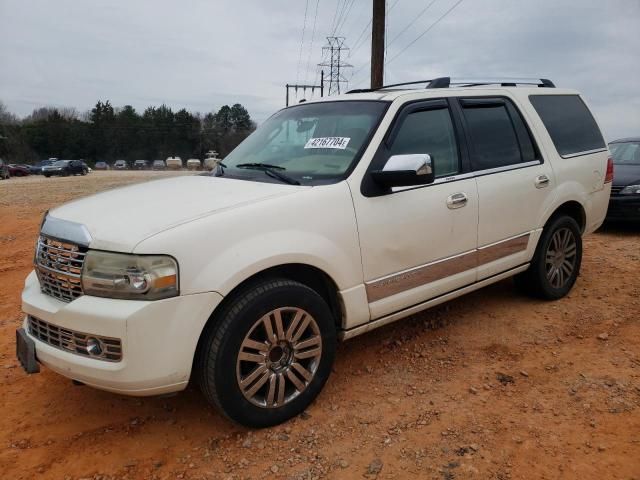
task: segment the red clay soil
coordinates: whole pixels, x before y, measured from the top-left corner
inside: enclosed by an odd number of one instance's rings
[[[275,428],[253,431],[230,423],[206,403],[195,387],[170,398],[129,398],[75,385],[43,367],[41,374],[26,376],[15,358],[15,329],[21,325],[20,291],[31,266],[34,245],[43,211],[64,201],[104,189],[157,176],[149,173],[97,172],[85,177],[53,179],[25,178],[0,183],[0,470],[2,479],[168,479],[355,478],[500,479],[640,479],[640,227],[610,227],[586,237],[582,273],[569,297],[556,302],[542,302],[522,297],[508,280],[340,345],[334,371],[323,393],[304,415]]]

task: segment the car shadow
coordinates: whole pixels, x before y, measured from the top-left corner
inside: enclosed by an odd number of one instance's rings
[[[611,234],[623,236],[636,236],[640,234],[640,222],[624,222],[607,221],[595,232],[598,234]]]

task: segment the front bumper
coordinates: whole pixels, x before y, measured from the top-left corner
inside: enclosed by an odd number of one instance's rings
[[[27,314],[62,328],[94,334],[98,336],[119,338],[122,342],[122,359],[117,362],[110,362],[71,353],[45,343],[30,335],[35,342],[36,356],[39,362],[59,374],[97,388],[117,393],[139,396],[155,395],[183,390],[189,381],[196,345],[205,324],[223,297],[215,292],[187,295],[156,301],[140,301],[108,299],[84,295],[69,303],[62,302],[41,292],[37,277],[33,271],[27,278],[22,296],[23,311]],[[29,330],[26,317],[23,328]]]
[[[610,197],[606,220],[623,221],[621,220],[634,221],[640,221],[640,196],[636,195],[618,195]]]

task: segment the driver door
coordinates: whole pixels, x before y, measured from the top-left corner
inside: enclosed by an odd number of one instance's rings
[[[474,282],[476,278],[476,256],[478,216],[478,198],[475,178],[459,178],[462,164],[459,144],[448,103],[442,99],[409,104],[401,110],[374,159],[361,188],[352,188],[360,240],[364,277],[371,318],[376,319],[417,304]],[[433,161],[436,178],[432,184],[409,187],[398,187],[380,193],[367,188],[367,182],[371,182],[371,169],[380,169],[391,156],[398,154],[429,154]]]

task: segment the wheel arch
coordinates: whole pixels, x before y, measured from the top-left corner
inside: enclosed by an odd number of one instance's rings
[[[205,338],[208,331],[216,325],[222,312],[242,294],[253,286],[267,279],[274,278],[283,278],[301,283],[318,293],[327,303],[334,317],[336,329],[342,328],[344,314],[336,282],[325,272],[319,268],[308,264],[300,263],[287,263],[266,268],[249,276],[236,285],[222,300],[211,313],[199,336],[193,362],[192,374],[198,367],[203,338]]]
[[[581,233],[584,233],[586,226],[586,212],[584,206],[579,202],[575,200],[568,200],[560,205],[549,215],[544,224],[546,226],[555,218],[561,215],[566,215],[574,219],[578,224]]]

